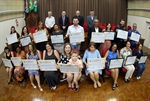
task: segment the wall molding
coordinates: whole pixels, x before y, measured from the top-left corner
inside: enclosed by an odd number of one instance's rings
[[[13,14],[20,13],[24,13],[24,11],[22,10],[5,10],[7,11],[2,11],[1,10],[0,15]]]
[[[129,10],[139,10],[146,11],[150,11],[150,8],[126,8]]]

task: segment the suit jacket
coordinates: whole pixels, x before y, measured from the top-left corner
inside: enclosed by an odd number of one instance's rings
[[[78,18],[79,22],[79,25],[83,27],[84,22],[84,18],[81,16],[75,16],[72,18],[76,18],[74,17]],[[72,20],[73,22],[73,19]]]
[[[92,20],[91,16],[87,16],[87,20],[88,28],[92,28],[94,25],[93,21],[97,18],[96,16],[93,16],[93,20]]]
[[[59,25],[61,29],[63,29],[62,26],[65,26],[66,26],[66,30],[68,28],[69,24],[69,17],[67,16],[65,16],[65,21],[64,25],[63,24],[63,20],[62,16],[60,16],[58,22]]]
[[[91,36],[92,32],[96,32],[95,29],[94,25],[93,27],[88,30],[90,30],[88,34],[89,39],[91,39]],[[99,32],[102,32],[102,30],[99,26]]]

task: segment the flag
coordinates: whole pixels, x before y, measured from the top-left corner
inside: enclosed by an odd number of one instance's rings
[[[32,1],[33,0],[30,0],[29,5],[29,11],[31,12],[34,8]]]
[[[29,8],[28,1],[26,0],[25,11],[27,13],[29,13]]]
[[[34,11],[37,12],[37,0],[35,0],[34,3]]]

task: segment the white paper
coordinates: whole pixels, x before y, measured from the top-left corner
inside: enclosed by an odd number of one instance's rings
[[[37,63],[37,62],[38,61],[34,60],[30,59],[32,60],[22,60],[23,64],[23,67],[27,70],[39,70]]]
[[[17,35],[18,34],[14,33],[6,37],[8,44],[8,45],[18,42]]]
[[[70,33],[69,39],[70,37],[70,43],[76,43],[84,41],[84,33],[83,32],[81,33]]]
[[[26,37],[20,38],[20,43],[21,41],[22,46],[27,46],[31,41],[31,40],[30,36],[28,36]]]
[[[88,70],[95,70],[104,69],[105,65],[106,58],[105,60],[105,58],[88,58],[87,60],[88,66]]]
[[[51,40],[53,44],[58,43],[64,43],[64,40],[63,35],[52,35],[51,38]]]
[[[5,66],[8,67],[13,67],[11,61],[7,59],[2,58],[2,60]]]
[[[121,68],[123,63],[123,59],[112,59],[110,62],[109,69],[116,68]]]
[[[38,60],[39,67],[41,71],[57,71],[56,66],[55,60]]]
[[[47,41],[47,38],[46,31],[40,31],[38,32],[33,34],[34,39],[35,43],[39,43],[42,42]]]
[[[115,33],[113,32],[104,32],[105,36],[105,40],[114,40]]]
[[[119,30],[118,29],[117,38],[118,38],[127,40],[128,34],[128,32],[127,31]]]
[[[140,38],[140,35],[136,33],[132,32],[131,35],[130,40],[132,40],[138,42],[139,42]]]
[[[12,61],[14,66],[21,66],[22,60],[20,57],[12,57],[11,59]]]
[[[125,65],[133,65],[134,64],[136,60],[136,56],[132,56],[130,57],[131,56],[127,57]]]
[[[148,57],[149,56],[141,56],[139,63],[145,63]]]
[[[62,73],[79,73],[79,67],[77,65],[73,65],[63,64],[59,64],[60,70]]]
[[[92,32],[91,42],[100,43],[104,43],[105,39],[105,34],[101,32]]]

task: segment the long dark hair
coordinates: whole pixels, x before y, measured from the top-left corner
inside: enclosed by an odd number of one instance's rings
[[[112,23],[107,23],[106,26],[106,32],[108,30],[107,25],[108,27],[108,24],[112,25],[111,24]],[[112,30],[112,26],[110,28],[110,32]]]
[[[22,32],[21,35],[24,36],[25,35],[24,30],[25,27],[27,30],[27,34],[29,34],[29,32],[27,26],[25,26],[22,28]]]
[[[37,51],[37,50],[34,43],[29,43],[29,45],[31,45],[33,50],[32,50],[34,55],[36,55]],[[28,54],[31,55],[31,52],[30,49]],[[28,47],[29,47],[29,46],[28,45]]]
[[[53,45],[49,42],[46,43],[45,48],[47,44],[48,45],[51,46],[52,49],[54,50],[54,49]],[[47,50],[46,49],[46,51],[47,51]]]
[[[11,26],[11,29],[14,28],[14,33],[17,33],[16,28],[15,30],[15,26]],[[12,31],[10,31],[10,34],[12,34]]]
[[[6,47],[5,46],[4,51],[6,54],[5,50],[8,50],[10,52],[11,51],[10,48]]]
[[[39,31],[39,25],[42,24],[43,25],[43,23],[42,21],[39,21],[37,31]],[[44,30],[44,26],[43,26],[42,27],[43,31]]]
[[[115,43],[113,43],[109,49],[109,51],[112,51],[112,47],[115,45],[117,46],[117,44]],[[117,48],[116,48],[115,52],[117,52]]]

